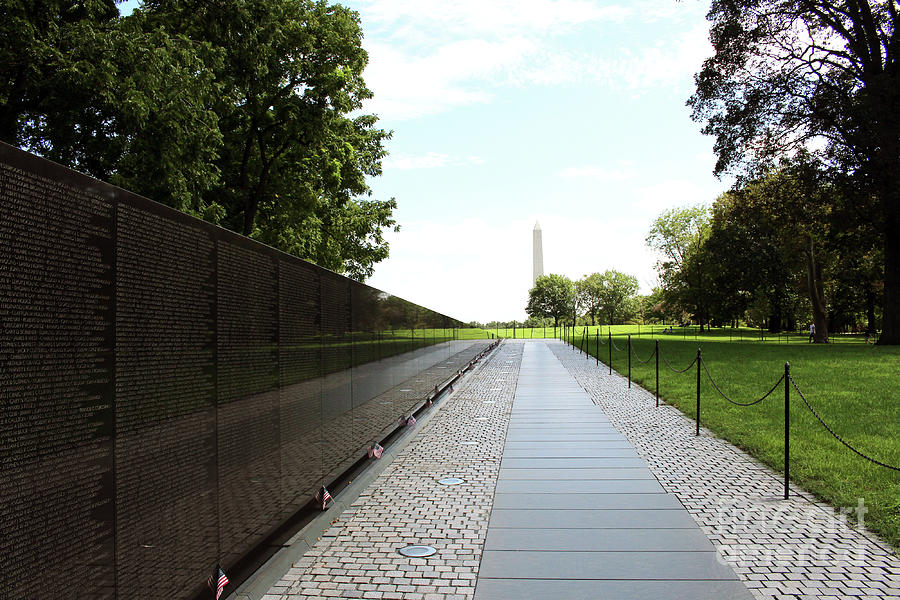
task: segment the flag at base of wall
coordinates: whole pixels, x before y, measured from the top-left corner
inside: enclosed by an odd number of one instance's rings
[[[369,447],[368,452],[368,457],[373,458],[380,459],[383,454],[383,447],[376,442],[372,442]]]
[[[315,497],[315,501],[320,505],[321,510],[325,511],[329,503],[333,501],[333,499],[331,495],[325,487],[321,486]]]
[[[229,581],[220,565],[216,565],[215,571],[208,579],[207,584],[210,590],[214,592],[216,600],[220,600],[219,599],[225,586]]]
[[[414,416],[410,415],[406,421],[406,425],[410,427],[414,426],[416,424],[416,420]]]

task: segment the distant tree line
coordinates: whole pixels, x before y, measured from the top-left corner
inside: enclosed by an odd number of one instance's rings
[[[553,274],[537,277],[534,287],[530,290],[526,311],[533,326],[573,324],[622,324],[632,322],[644,322],[645,310],[649,303],[648,298],[637,295],[639,286],[636,277],[613,270],[608,270],[602,273],[594,273],[574,282],[563,275]]]
[[[884,286],[882,229],[872,217],[877,200],[854,184],[854,179],[821,164],[801,153],[797,158],[782,161],[779,166],[718,198],[710,209],[700,206],[667,210],[654,221],[646,242],[661,255],[657,264],[661,285],[660,311],[673,320],[693,320],[702,326],[734,324],[742,320],[766,328],[771,332],[804,328],[814,322],[816,342],[828,342],[829,332],[863,329],[873,332],[879,327]]]
[[[9,0],[0,11],[0,140],[20,147],[358,279],[366,278],[389,251],[381,231],[394,226],[395,201],[371,199],[366,177],[379,175],[389,133],[376,127],[377,117],[358,113],[363,101],[371,96],[361,75],[367,63],[358,14],[340,5],[310,0],[145,0],[131,16],[121,17],[113,0],[49,0],[45,2]]]

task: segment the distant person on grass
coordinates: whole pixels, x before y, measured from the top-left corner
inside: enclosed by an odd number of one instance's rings
[[[809,343],[813,343],[815,336],[816,328],[814,323],[811,323],[809,329]]]

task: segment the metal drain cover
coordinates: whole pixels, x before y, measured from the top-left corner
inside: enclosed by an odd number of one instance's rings
[[[483,401],[483,404],[490,405],[495,404],[495,401]]]
[[[480,421],[487,421],[491,419],[489,417],[485,417],[481,416],[483,417],[477,417],[473,420]]]
[[[402,548],[398,551],[400,554],[409,557],[425,557],[433,555],[437,552],[436,549],[430,546],[420,545],[413,545]]]
[[[438,483],[450,486],[454,485],[458,485],[465,482],[464,480],[456,477],[447,477],[438,480]]]
[[[462,445],[476,445],[479,443],[476,441],[463,441],[459,443]]]

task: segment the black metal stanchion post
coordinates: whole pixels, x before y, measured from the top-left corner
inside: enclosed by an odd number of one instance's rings
[[[600,342],[600,330],[598,329],[596,333],[596,365],[599,366],[599,362]]]
[[[700,395],[701,373],[701,349],[698,348],[696,360],[697,364],[697,376],[696,399],[696,430],[695,435],[699,437],[700,429]]]
[[[786,361],[785,366],[785,373],[784,377],[785,381],[784,419],[784,498],[786,501],[789,497],[789,488],[790,444],[789,440],[790,420],[790,412],[789,408],[790,400],[790,365]]]
[[[660,406],[659,405],[659,342],[657,339],[655,342],[656,382],[656,407]]]
[[[628,334],[627,341],[628,365],[628,388],[631,389],[631,355],[632,351],[631,340],[631,334]]]
[[[608,364],[609,368],[609,373],[611,376],[612,370],[612,347],[611,336],[611,332],[608,328],[608,340],[609,360]]]

